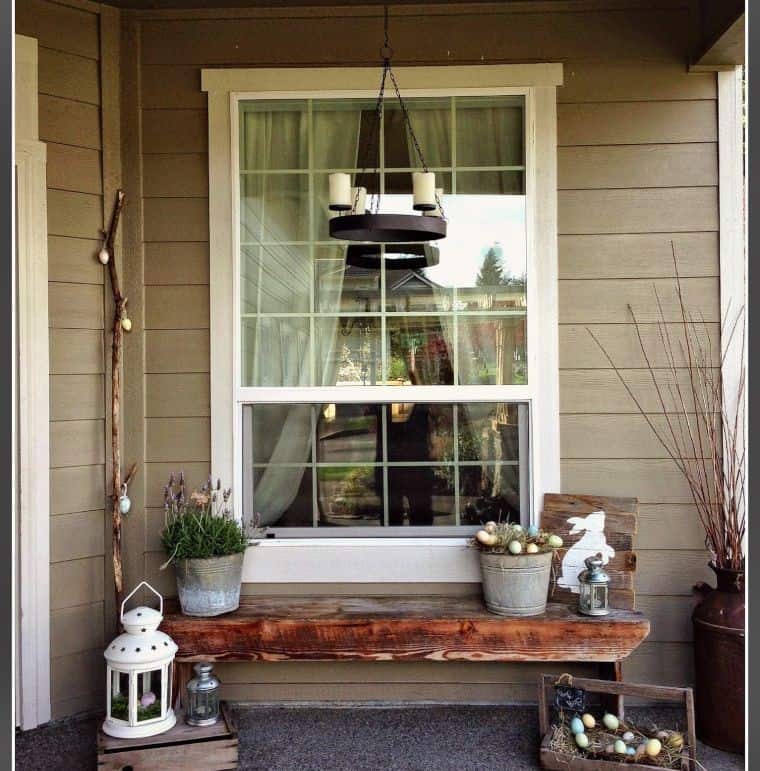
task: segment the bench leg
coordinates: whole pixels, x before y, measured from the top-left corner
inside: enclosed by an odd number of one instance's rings
[[[186,687],[192,675],[192,664],[189,662],[175,662],[175,674],[173,680],[172,697],[171,697],[175,710],[183,709],[186,705]]]
[[[600,665],[600,679],[616,682],[622,682],[622,662],[616,661],[614,662],[602,662]],[[622,695],[602,695],[602,704],[604,709],[618,716],[621,721],[624,719],[624,701]]]

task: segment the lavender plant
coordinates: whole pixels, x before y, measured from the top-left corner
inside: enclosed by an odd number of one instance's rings
[[[160,567],[165,568],[175,559],[201,559],[231,555],[245,551],[251,538],[261,537],[263,531],[258,513],[254,515],[250,528],[246,528],[234,519],[230,503],[232,493],[231,488],[223,489],[219,479],[215,484],[210,476],[204,485],[187,496],[184,473],[180,472],[177,478],[172,471],[164,491],[165,524],[161,534],[162,542],[170,558]]]

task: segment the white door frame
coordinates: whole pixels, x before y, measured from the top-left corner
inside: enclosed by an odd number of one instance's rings
[[[46,185],[46,145],[38,140],[37,39],[15,34],[14,110],[16,183],[14,190],[16,221],[15,238],[13,331],[16,348],[13,363],[13,380],[17,433],[14,444],[18,451],[13,470],[15,510],[13,548],[19,552],[14,556],[15,585],[14,604],[19,598],[13,619],[19,626],[13,642],[19,646],[14,655],[14,682],[21,691],[16,700],[18,711],[15,722],[23,729],[30,729],[50,720],[50,629],[49,574],[49,383],[48,284]]]

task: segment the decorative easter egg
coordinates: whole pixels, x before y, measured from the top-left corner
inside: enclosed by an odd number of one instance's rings
[[[635,756],[636,752],[636,751],[632,746],[628,746],[626,750],[627,755],[634,756]]]
[[[539,528],[534,525],[530,525],[527,530],[527,533],[529,537],[536,537],[539,532]]]
[[[626,743],[630,743],[634,741],[635,737],[632,731],[627,731],[622,734],[622,738]]]
[[[508,548],[509,552],[514,555],[520,554],[522,551],[522,545],[518,540],[514,540],[508,543]]]
[[[589,729],[593,729],[596,725],[596,722],[594,716],[588,713],[584,713],[581,718],[584,726]]]
[[[120,513],[124,515],[128,514],[131,508],[131,499],[126,495],[124,494],[119,497],[119,507]]]
[[[570,729],[573,734],[579,734],[584,732],[584,724],[580,718],[576,716],[572,718],[570,725]]]
[[[624,742],[620,738],[614,742],[614,753],[623,755],[627,754],[627,748]]]
[[[529,543],[526,547],[526,553],[533,554],[538,553],[539,550],[538,546],[534,543]]]
[[[147,691],[140,699],[140,704],[144,707],[148,707],[155,703],[157,699],[155,694],[151,691]]]
[[[662,746],[660,740],[655,738],[656,739],[650,739],[646,744],[646,754],[650,757],[656,757],[661,752]]]
[[[519,533],[523,532],[523,529],[521,525],[517,524],[512,524],[512,528],[514,532]]]
[[[617,730],[619,726],[619,722],[618,718],[614,715],[610,713],[605,713],[602,720],[604,726],[610,730]]]
[[[495,542],[495,538],[496,537],[484,530],[481,530],[476,533],[476,540],[480,543],[484,545],[493,545]]]
[[[98,257],[99,261],[102,265],[106,265],[109,261],[110,257],[108,250],[104,246],[98,253]]]
[[[669,735],[668,731],[664,730],[661,730],[656,733],[656,738],[661,739],[659,740],[663,741],[667,739]]]
[[[492,534],[496,532],[497,527],[496,523],[492,521],[490,521],[485,524],[483,529],[488,533]]]
[[[550,535],[547,540],[548,545],[553,548],[558,548],[562,547],[563,543],[562,538],[556,535]]]
[[[669,734],[667,738],[666,743],[669,748],[674,750],[679,751],[683,748],[684,744],[684,740],[683,735],[677,732],[672,732],[674,733]]]
[[[132,322],[131,321],[128,317],[124,317],[121,321],[121,325],[124,331],[128,332],[131,331],[132,326]]]
[[[584,733],[576,733],[575,738],[576,744],[581,748],[587,748],[589,743],[588,736]]]

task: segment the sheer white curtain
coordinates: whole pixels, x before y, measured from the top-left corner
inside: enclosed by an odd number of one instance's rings
[[[261,313],[307,313],[310,307],[313,256],[308,246],[290,245],[286,242],[311,240],[309,218],[328,218],[327,199],[316,189],[313,212],[309,211],[309,177],[294,170],[308,170],[308,115],[303,104],[297,108],[247,111],[241,115],[241,169],[246,170],[291,170],[292,173],[244,174],[241,180],[241,241],[254,244],[247,260],[245,249],[241,266],[242,290],[248,301],[240,304],[245,313],[246,305]],[[311,337],[306,316],[268,317],[242,322],[242,381],[244,385],[298,386],[334,384],[337,359],[335,353],[338,319],[320,319],[318,333]],[[273,525],[293,502],[301,482],[305,467],[277,465],[307,463],[311,449],[311,407],[303,405],[284,405],[245,412],[244,445],[252,450],[254,463],[270,463],[256,481],[254,507],[261,513],[263,525]],[[314,142],[331,147],[331,160],[339,169],[353,167],[356,162],[361,112],[357,110],[322,111],[314,125],[319,134]],[[344,270],[332,271],[320,305],[323,309],[339,309]],[[245,498],[250,500],[254,474],[248,456],[244,470]],[[312,349],[317,380],[313,382],[311,354]]]

